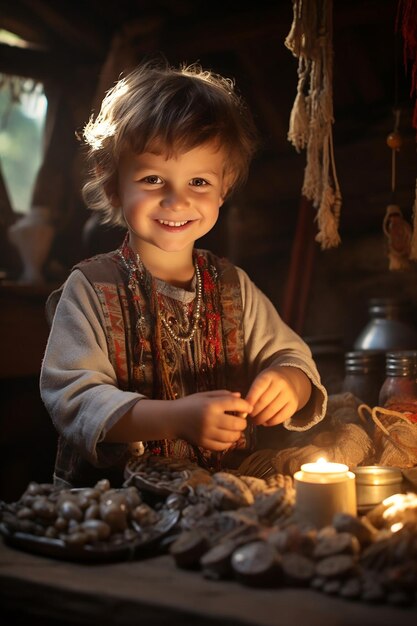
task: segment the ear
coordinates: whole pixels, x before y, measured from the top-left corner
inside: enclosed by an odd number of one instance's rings
[[[114,177],[104,185],[104,190],[109,201],[111,205],[115,208],[119,208],[121,204],[118,192],[117,182],[115,177]]]
[[[108,199],[113,208],[120,208],[121,204],[118,194],[114,193],[110,193],[112,194],[107,194]]]
[[[229,174],[223,181],[223,183],[220,198],[220,203],[219,207],[223,205],[231,189],[233,183],[233,179]]]

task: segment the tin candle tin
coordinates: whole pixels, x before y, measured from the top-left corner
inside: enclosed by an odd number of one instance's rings
[[[397,493],[403,493],[403,478],[400,468],[392,467],[373,465],[375,466],[361,466],[349,468],[355,474],[356,480],[356,493],[358,510],[370,509],[379,504],[386,498]]]

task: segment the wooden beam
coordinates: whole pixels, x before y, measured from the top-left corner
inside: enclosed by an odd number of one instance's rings
[[[302,196],[300,202],[297,225],[292,247],[289,272],[284,294],[283,305],[281,313],[284,321],[299,334],[303,335],[303,331],[308,299],[312,277],[316,245],[315,238],[314,212],[311,202]]]
[[[0,44],[0,72],[13,75],[31,77],[38,80],[43,80],[52,76],[58,72],[58,66],[53,59],[51,64],[51,55],[42,50],[20,48],[4,44]]]
[[[167,23],[164,40],[177,56],[182,57],[187,55],[198,56],[202,54],[219,52],[236,49],[245,45],[248,41],[261,39],[265,37],[272,37],[277,39],[277,46],[280,46],[281,34],[289,29],[290,21],[286,21],[281,9],[258,10],[240,12],[237,10],[235,14],[204,20],[198,17],[194,23],[190,20],[185,23],[182,19],[173,27],[172,23]],[[291,7],[289,13],[289,20],[291,20]]]
[[[44,22],[33,13],[29,7],[22,6],[18,0],[14,1],[12,7],[10,0],[0,0],[0,28],[15,34],[27,42],[43,47],[48,47],[55,38],[53,34],[46,28]]]
[[[43,81],[49,79],[54,79],[58,81],[66,81],[66,72],[73,72],[75,67],[81,65],[85,66],[89,65],[93,68],[96,64],[91,62],[87,64],[83,56],[77,57],[70,55],[68,50],[57,51],[54,53],[38,49],[34,49],[20,48],[4,44],[0,44],[0,72],[20,76],[26,76]],[[99,71],[100,65],[97,65],[97,72]]]
[[[97,24],[98,15],[95,20],[88,18],[88,5],[77,10],[76,7],[73,12],[69,11],[66,6],[59,2],[53,5],[45,0],[20,0],[22,4],[35,14],[55,35],[58,39],[66,41],[66,45],[75,48],[80,47],[89,52],[101,57],[105,54],[108,44],[100,28]]]

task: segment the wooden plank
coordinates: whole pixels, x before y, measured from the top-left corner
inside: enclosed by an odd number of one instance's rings
[[[69,48],[73,48],[82,47],[85,51],[100,56],[104,54],[107,46],[107,42],[97,22],[100,16],[96,16],[94,20],[89,12],[88,4],[79,7],[75,9],[76,13],[72,12],[71,4],[46,2],[43,0],[21,0],[21,3],[30,11],[58,38],[65,41]]]
[[[176,567],[170,556],[166,555],[143,560],[101,565],[84,565],[64,562],[24,553],[10,548],[0,543],[0,598],[2,610],[26,611],[31,617],[38,616],[55,619],[65,619],[65,623],[96,623],[102,626],[149,624],[155,626],[171,623],[183,626],[219,626],[290,626],[307,623],[311,626],[356,626],[363,624],[370,626],[415,625],[415,608],[401,609],[390,606],[376,606],[346,601],[311,590],[290,588],[258,589],[245,587],[234,581],[212,581],[204,579],[200,572],[182,570]]]

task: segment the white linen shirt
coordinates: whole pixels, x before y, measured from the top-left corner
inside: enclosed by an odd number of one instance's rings
[[[41,369],[40,384],[41,397],[58,433],[79,449],[81,455],[94,465],[98,463],[98,444],[103,441],[106,434],[131,407],[145,396],[118,388],[116,373],[109,359],[102,308],[94,289],[81,271],[74,269],[66,281],[54,315]],[[270,300],[250,279],[244,270],[237,267],[242,297],[244,342],[250,382],[266,367],[288,366],[300,368],[310,379],[313,386],[312,395],[306,406],[282,425],[289,430],[307,430],[322,420],[325,415],[327,403],[327,393],[320,381],[320,377],[308,346],[281,318]],[[137,442],[138,450],[141,444]]]

